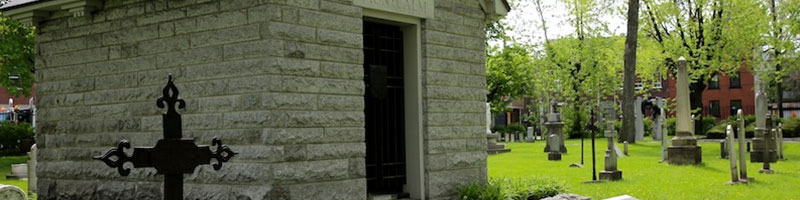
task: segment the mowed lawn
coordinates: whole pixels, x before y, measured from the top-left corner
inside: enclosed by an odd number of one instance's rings
[[[27,163],[28,159],[28,156],[2,156],[0,159],[0,184],[9,185],[14,185],[20,188],[27,193],[28,183],[28,179],[22,180],[7,180],[5,175],[9,175],[11,170],[11,164],[18,164]]]
[[[747,162],[748,177],[756,178],[748,184],[727,185],[730,180],[730,160],[720,158],[720,146],[718,142],[701,142],[704,164],[696,166],[671,166],[665,162],[660,164],[660,142],[649,140],[629,145],[629,156],[619,158],[618,165],[623,174],[623,181],[588,184],[582,183],[592,179],[591,141],[586,138],[584,168],[569,168],[570,163],[581,163],[581,139],[572,139],[565,142],[569,153],[562,156],[562,161],[547,161],[547,154],[543,152],[545,141],[538,141],[531,143],[506,143],[506,147],[513,150],[508,153],[488,156],[488,170],[490,178],[505,177],[523,177],[532,176],[547,177],[561,182],[569,186],[569,192],[600,199],[627,194],[640,199],[800,199],[800,143],[785,143],[785,156],[788,160],[771,164],[775,174],[758,174],[763,164]],[[596,143],[596,159],[598,173],[604,169],[604,155],[607,142],[606,138],[597,138]]]

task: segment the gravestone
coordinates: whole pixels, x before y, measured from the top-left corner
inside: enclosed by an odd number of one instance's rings
[[[725,139],[721,140],[720,141],[720,158],[724,159],[728,159],[727,142],[727,136]]]
[[[554,134],[550,134],[548,137],[548,146],[549,150],[548,155],[548,160],[553,161],[557,161],[561,160],[561,154],[559,150],[558,143],[558,136]]]
[[[644,115],[642,112],[642,106],[643,100],[641,97],[637,97],[634,103],[635,123],[635,141],[639,141],[643,140],[644,134],[644,123],[643,121]]]
[[[754,78],[755,105],[756,125],[754,132],[754,137],[752,140],[752,150],[750,153],[750,161],[755,163],[764,161],[764,157],[769,162],[775,162],[777,156],[772,154],[769,149],[770,144],[767,138],[770,133],[769,123],[767,122],[768,108],[768,97],[766,91],[766,84],[760,77],[760,71],[756,71]]]
[[[0,199],[5,200],[27,200],[27,196],[25,194],[23,190],[16,186],[10,185],[4,185],[0,184]]]
[[[747,175],[747,171],[746,152],[745,146],[749,146],[745,141],[745,124],[743,111],[740,108],[737,112],[738,117],[737,121],[738,125],[738,139],[739,163],[740,177],[741,181],[747,182],[749,180]]]
[[[697,140],[691,131],[692,120],[691,115],[689,97],[689,80],[687,68],[687,62],[684,57],[679,58],[677,63],[678,69],[676,85],[677,92],[676,97],[677,101],[676,120],[676,135],[672,140],[672,146],[668,148],[668,163],[676,165],[697,164],[702,163],[701,147],[697,145]]]
[[[604,135],[608,141],[607,148],[604,159],[605,163],[604,166],[604,170],[600,172],[600,180],[605,180],[614,181],[622,179],[622,171],[618,170],[617,165],[617,158],[618,156],[614,149],[615,145],[614,138],[616,134],[614,127],[613,115],[613,106],[611,109],[605,108],[607,109],[606,116],[606,130],[604,131]]]
[[[735,156],[735,151],[733,147],[733,137],[734,139],[733,129],[731,125],[728,125],[726,131],[727,138],[725,143],[727,146],[727,150],[730,155],[730,160],[731,180],[728,184],[735,184],[739,182],[739,180],[736,160],[737,156]]]
[[[500,136],[500,134],[494,133],[492,133],[490,128],[491,126],[491,114],[490,103],[486,103],[485,111],[486,113],[486,127],[487,149],[487,153],[490,154],[495,154],[499,153],[510,152],[510,149],[506,149],[504,145],[503,144],[499,144],[497,143]]]
[[[627,141],[623,141],[624,150],[623,151],[624,155],[628,156],[629,155],[628,152],[628,143]]]
[[[532,127],[527,127],[527,134],[526,138],[525,138],[527,142],[535,142],[534,128]]]
[[[23,179],[28,177],[28,165],[26,164],[11,164],[11,170],[10,174],[6,175],[6,179],[13,180],[18,180]]]
[[[775,172],[771,168],[771,163],[776,162],[777,160],[777,156],[773,157],[775,155],[775,151],[773,150],[774,146],[774,137],[776,130],[772,126],[772,117],[768,112],[765,118],[766,129],[763,136],[762,145],[763,151],[761,155],[762,157],[762,169],[759,170],[759,173],[771,174]]]
[[[559,105],[553,101],[551,108],[551,113],[547,115],[547,122],[544,124],[548,131],[548,136],[544,137],[549,139],[550,135],[556,135],[559,139],[554,141],[559,143],[560,149],[560,153],[567,153],[567,149],[564,142],[564,137],[562,128],[564,124],[560,117],[560,113],[558,113],[557,108]],[[549,152],[550,150],[549,145],[551,140],[547,139],[548,143],[545,147],[544,152]]]
[[[550,134],[547,138],[548,156],[548,160],[561,160],[561,151],[563,147],[562,128],[564,124],[560,118],[560,114],[554,112],[548,115],[548,121],[545,125],[547,127]]]
[[[656,135],[655,130],[658,130],[658,139],[661,143],[661,162],[666,161],[667,157],[667,146],[668,148],[667,137],[668,139],[666,128],[664,125],[666,121],[665,116],[666,118],[666,113],[663,106],[666,106],[666,99],[662,98],[657,98],[656,103],[659,109],[659,114],[657,118],[657,122],[654,128],[654,135]]]
[[[37,157],[38,149],[36,144],[32,145],[31,150],[28,154],[29,158],[28,163],[28,189],[29,193],[37,193],[37,181],[36,168],[38,161],[37,162]]]

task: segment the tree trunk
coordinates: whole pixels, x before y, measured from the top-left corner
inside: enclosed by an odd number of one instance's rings
[[[636,49],[638,37],[639,11],[639,0],[629,0],[628,4],[627,23],[627,32],[625,44],[624,65],[624,74],[623,97],[622,103],[623,119],[622,128],[620,136],[620,141],[626,141],[629,143],[635,143],[634,110],[635,93],[634,89],[635,85]]]
[[[700,107],[700,112],[695,116],[694,123],[694,130],[695,135],[705,135],[703,127],[702,119],[703,111],[703,100],[702,96],[703,92],[707,85],[702,81],[697,81],[689,84],[690,94],[690,107],[693,111]],[[699,80],[703,80],[702,78]]]

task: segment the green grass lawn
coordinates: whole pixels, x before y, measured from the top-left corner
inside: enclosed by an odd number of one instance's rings
[[[539,141],[532,143],[514,143],[505,145],[513,151],[507,153],[488,156],[488,170],[490,178],[503,177],[520,177],[533,176],[546,177],[563,182],[569,187],[569,192],[600,199],[627,194],[640,199],[800,199],[800,143],[785,143],[785,157],[789,160],[771,164],[775,174],[759,174],[762,163],[747,163],[748,177],[756,178],[748,184],[727,185],[731,178],[729,160],[720,158],[719,143],[701,143],[703,156],[703,164],[696,166],[671,166],[665,162],[660,164],[660,143],[650,140],[629,145],[629,156],[619,158],[618,162],[619,170],[623,171],[623,181],[589,184],[582,183],[592,179],[591,140],[585,140],[585,162],[583,168],[569,168],[570,163],[581,163],[580,139],[567,141],[568,154],[562,155],[562,161],[547,161],[547,154],[543,152],[545,141]],[[598,173],[603,170],[604,154],[607,142],[606,138],[598,138],[596,142],[596,160]]]
[[[11,168],[11,164],[27,163],[28,156],[4,156],[0,158],[0,184],[9,185],[14,185],[20,188],[27,193],[28,183],[28,179],[22,180],[7,180],[6,175],[10,174]]]

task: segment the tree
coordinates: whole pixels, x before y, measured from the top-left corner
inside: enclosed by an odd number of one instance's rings
[[[779,117],[784,117],[783,112],[783,83],[788,74],[798,70],[798,66],[791,61],[797,60],[796,44],[800,44],[799,30],[797,28],[800,21],[800,2],[796,1],[776,0],[767,0],[768,10],[770,21],[769,29],[766,40],[767,52],[772,55],[772,60],[768,62],[774,70],[762,70],[765,71],[771,71],[775,72],[762,77],[762,79],[775,84],[777,106]]]
[[[29,96],[34,79],[33,75],[34,69],[34,49],[35,45],[34,36],[34,28],[24,26],[20,23],[0,15],[0,86],[4,87],[11,96],[18,96],[22,95]]]
[[[527,89],[532,89],[531,77],[530,75],[531,57],[530,53],[526,47],[520,44],[510,43],[505,46],[501,47],[491,47],[487,53],[486,72],[487,85],[489,92],[487,95],[487,100],[490,104],[493,113],[503,112],[508,104],[514,100],[522,97]]]
[[[690,78],[690,97],[691,107],[697,115],[702,114],[702,92],[706,88],[706,84],[714,74],[732,72],[739,69],[742,65],[751,66],[758,61],[753,52],[761,47],[762,34],[768,29],[763,4],[753,0],[643,0],[644,10],[641,31],[645,33],[647,39],[657,42],[668,57],[662,64],[674,70],[673,58],[684,56],[688,59]],[[695,125],[695,133],[702,133],[703,122],[696,118]]]
[[[634,110],[634,94],[636,67],[636,54],[638,35],[639,13],[639,0],[628,0],[627,25],[627,31],[625,44],[624,67],[624,78],[622,107],[623,112],[622,133],[620,136],[620,140],[629,142],[630,143],[635,143]]]

